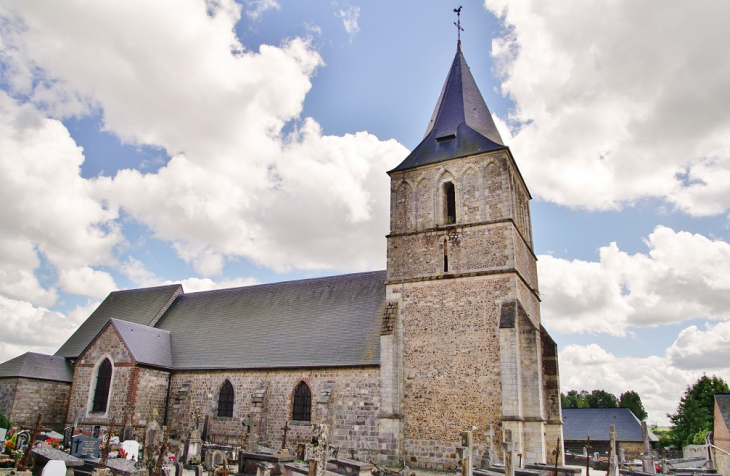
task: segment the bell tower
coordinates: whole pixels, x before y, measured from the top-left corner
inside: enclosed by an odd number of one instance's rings
[[[423,139],[404,161],[391,171],[390,233],[387,237],[387,305],[391,316],[381,335],[381,429],[397,440],[396,451],[409,467],[454,470],[460,433],[474,426],[477,448],[485,449],[484,432],[489,424],[495,431],[495,445],[498,449],[504,429],[512,430],[513,439],[525,462],[544,462],[562,434],[556,346],[541,325],[536,259],[533,249],[528,190],[511,153],[503,141],[466,62],[460,43]]]

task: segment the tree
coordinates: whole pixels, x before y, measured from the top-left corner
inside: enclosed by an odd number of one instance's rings
[[[646,419],[648,415],[644,407],[640,397],[638,393],[634,391],[628,391],[621,394],[619,398],[619,407],[629,408],[632,412],[638,419],[642,421]]]
[[[678,405],[676,413],[667,415],[673,425],[670,432],[670,441],[675,448],[681,448],[694,442],[695,438],[702,439],[701,435],[714,430],[713,424],[714,398],[714,393],[730,393],[730,389],[725,381],[716,376],[708,377],[704,375],[691,386],[688,386]]]
[[[589,408],[619,408],[619,402],[616,396],[604,390],[594,390],[588,395],[587,399]]]
[[[590,408],[587,400],[588,392],[584,390],[579,393],[578,391],[574,390],[569,390],[566,395],[561,393],[561,400],[562,408]]]

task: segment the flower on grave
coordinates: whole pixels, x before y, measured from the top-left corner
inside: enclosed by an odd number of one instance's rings
[[[127,458],[128,454],[123,448],[120,448],[117,453],[116,457],[118,458],[125,459]]]
[[[54,448],[58,448],[60,445],[60,439],[50,438],[45,440],[45,443],[50,445],[50,446]]]
[[[14,445],[12,441],[11,440],[7,440],[4,444],[4,448],[7,450],[12,450],[14,449]]]

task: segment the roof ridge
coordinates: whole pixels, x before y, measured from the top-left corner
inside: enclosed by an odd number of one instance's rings
[[[349,273],[300,279],[293,279],[286,281],[280,281],[268,283],[262,283],[226,288],[215,289],[202,291],[190,292],[184,294],[178,297],[184,297],[199,296],[207,293],[226,292],[230,292],[244,288],[257,288],[269,286],[274,287],[294,283],[305,283],[314,282],[318,280],[325,280],[329,279],[333,280],[346,277],[369,274],[381,273],[385,273],[387,270],[378,270],[374,271],[370,271]]]

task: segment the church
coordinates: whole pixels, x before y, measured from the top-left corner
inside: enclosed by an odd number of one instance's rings
[[[461,432],[472,429],[479,456],[487,449],[486,428],[493,429],[496,446],[508,429],[524,463],[549,461],[562,432],[557,346],[541,323],[536,258],[533,247],[528,190],[509,148],[504,143],[466,62],[460,42],[422,142],[390,172],[390,232],[387,236],[387,270],[192,293],[174,285],[112,292],[53,356],[27,353],[0,365],[0,411],[18,423],[31,423],[42,411],[45,424],[58,429],[72,425],[87,431],[125,424],[141,434],[154,411],[173,437],[183,438],[203,419],[207,419],[209,436],[234,441],[245,433],[242,421],[253,422],[258,443],[277,449],[285,442],[292,454],[297,444],[309,441],[313,423],[329,424],[331,443],[347,454],[382,464],[440,470],[455,470]]]

